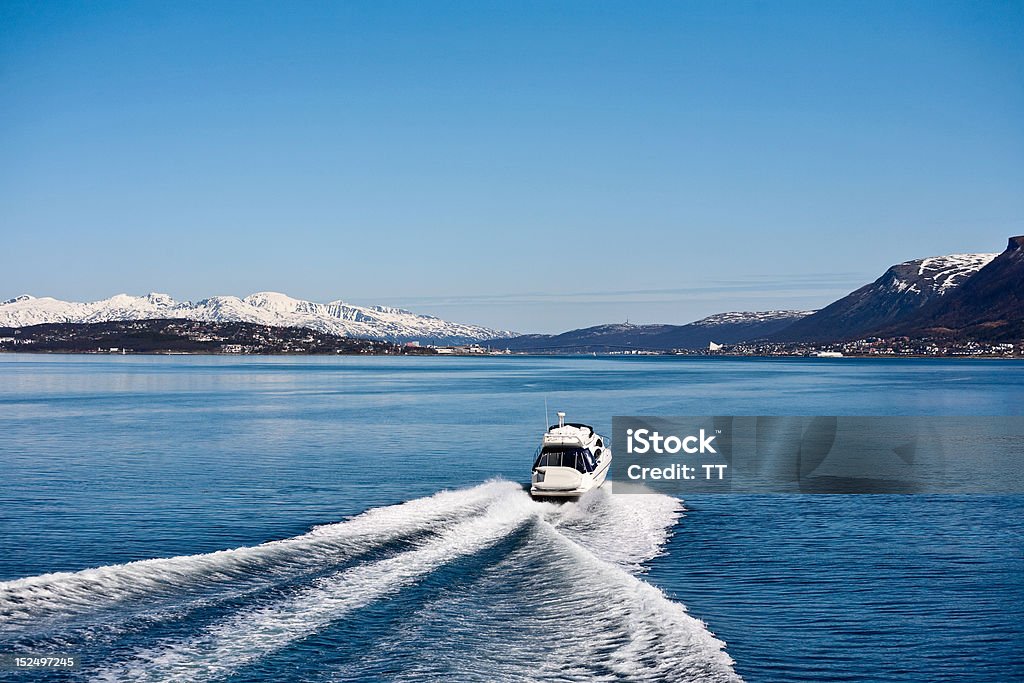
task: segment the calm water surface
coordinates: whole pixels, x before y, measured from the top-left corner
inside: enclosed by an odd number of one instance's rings
[[[1003,681],[1024,679],[1024,499],[1008,496],[705,496],[680,502],[666,497],[597,494],[564,507],[533,502],[521,491],[544,419],[544,401],[608,433],[613,414],[1010,415],[1024,407],[1024,364],[1006,361],[624,358],[269,358],[0,356],[0,651],[80,653],[84,667],[53,680],[520,680],[702,680]],[[7,674],[11,680],[45,680],[37,674]]]

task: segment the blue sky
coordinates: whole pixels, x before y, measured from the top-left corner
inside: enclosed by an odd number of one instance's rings
[[[1006,237],[1024,229],[1024,3],[437,2],[7,3],[0,10],[0,298],[26,293],[79,300],[159,290],[183,299],[275,289],[301,298],[398,305],[452,319],[526,331],[554,331],[619,320],[679,323],[724,310],[818,307],[875,277],[893,262],[942,253],[1002,250]]]

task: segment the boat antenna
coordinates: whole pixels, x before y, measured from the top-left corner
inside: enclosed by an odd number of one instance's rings
[[[545,406],[545,430],[546,432],[550,424],[548,410],[548,404],[546,395],[544,400]]]

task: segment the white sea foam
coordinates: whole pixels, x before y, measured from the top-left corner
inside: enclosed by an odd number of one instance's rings
[[[356,649],[344,656],[342,677],[358,678],[396,670],[395,658],[401,658],[399,679],[428,680],[445,677],[467,680],[607,680],[738,681],[723,644],[681,606],[638,577],[647,562],[659,554],[681,513],[680,501],[661,495],[613,495],[601,489],[565,505],[533,501],[516,483],[491,482],[470,489],[446,492],[400,505],[379,508],[291,539],[211,554],[132,563],[67,574],[53,574],[0,584],[0,623],[14,634],[41,615],[59,619],[73,613],[92,620],[88,610],[137,608],[155,619],[170,618],[181,603],[171,599],[176,593],[187,598],[197,585],[221,594],[254,577],[277,573],[297,579],[208,614],[200,623],[131,645],[102,670],[87,673],[102,681],[195,681],[220,679],[358,615],[359,609],[385,604],[403,591],[410,608],[392,628],[373,636],[373,647]],[[418,592],[421,584],[441,568],[464,559],[470,563],[457,582],[440,581],[434,591]],[[506,547],[499,544],[519,529],[525,534]],[[500,546],[498,555],[482,552]],[[166,596],[164,605],[150,598]]]
[[[0,633],[14,633],[50,618],[59,619],[112,607],[129,608],[135,603],[147,608],[157,596],[177,597],[211,586],[230,585],[236,588],[247,580],[266,581],[276,573],[294,573],[303,569],[343,560],[407,535],[449,525],[453,515],[461,515],[492,500],[496,492],[508,490],[508,482],[490,482],[467,490],[447,491],[398,505],[372,509],[347,521],[318,527],[300,536],[268,543],[198,555],[146,560],[67,573],[53,573],[0,583]]]
[[[564,505],[548,519],[561,533],[601,558],[633,572],[644,571],[644,564],[661,553],[668,536],[682,512],[682,504],[678,499],[658,494],[610,494],[610,485],[585,494],[577,502]]]
[[[716,682],[740,680],[732,668],[733,661],[724,650],[725,643],[714,637],[703,622],[689,615],[684,606],[667,598],[661,590],[614,566],[572,541],[553,527],[542,524],[539,528],[545,531],[552,543],[562,551],[551,561],[589,590],[584,597],[577,594],[569,601],[555,599],[565,623],[572,623],[575,615],[585,612],[599,614],[603,628],[598,632],[591,629],[579,634],[570,649],[575,663],[598,659],[620,676],[630,680],[660,680]],[[629,524],[614,536],[622,542],[635,527]],[[565,668],[556,658],[552,663],[555,670]]]
[[[322,578],[281,602],[236,613],[189,640],[140,652],[135,660],[101,673],[97,680],[166,681],[203,680],[221,675],[271,653],[316,632],[350,612],[397,591],[439,566],[493,544],[510,533],[539,510],[517,486],[510,484],[494,497],[486,512],[444,530],[416,549],[345,571],[339,575]]]
[[[381,670],[399,671],[392,679],[414,681],[454,679],[472,681],[511,680],[603,681],[638,680],[722,683],[739,681],[723,643],[712,635],[704,623],[688,614],[685,608],[636,576],[637,563],[660,553],[660,547],[681,511],[679,501],[660,495],[628,496],[596,492],[583,499],[545,512],[527,540],[486,571],[470,586],[460,585],[422,606],[366,653],[342,665],[339,680],[359,680]],[[422,652],[423,642],[430,642],[429,657]],[[435,624],[447,626],[440,633]]]

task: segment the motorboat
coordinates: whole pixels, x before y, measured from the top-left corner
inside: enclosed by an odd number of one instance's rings
[[[530,493],[533,497],[562,498],[576,498],[589,491],[600,487],[606,480],[613,454],[607,440],[595,432],[592,426],[580,423],[565,423],[565,412],[557,412],[558,424],[550,426],[544,434],[533,464]]]

